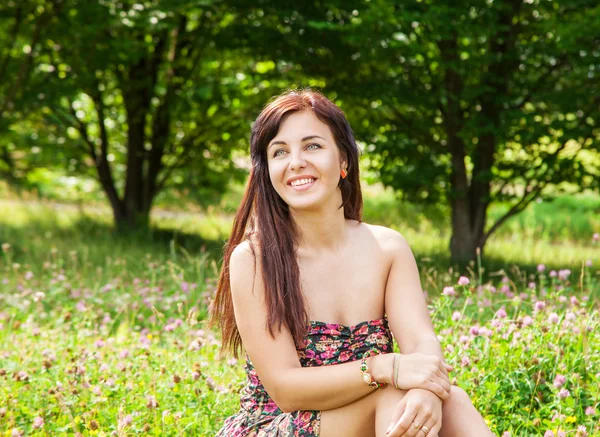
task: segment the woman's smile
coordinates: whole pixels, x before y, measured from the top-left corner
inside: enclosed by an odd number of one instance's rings
[[[317,181],[317,179],[311,179],[313,180],[307,183],[303,183],[296,185],[290,185],[291,188],[295,191],[300,192],[305,191],[311,188]]]

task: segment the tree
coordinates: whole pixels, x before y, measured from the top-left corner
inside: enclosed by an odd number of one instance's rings
[[[548,187],[560,192],[566,182],[574,184],[578,189],[597,188],[600,180],[598,149],[600,110],[600,82],[597,76],[597,60],[600,55],[600,5],[593,0],[544,2],[536,0],[468,1],[434,1],[418,0],[405,2],[372,1],[369,8],[355,13],[357,20],[330,25],[345,44],[336,43],[337,50],[325,69],[315,63],[308,66],[307,74],[317,73],[327,78],[327,85],[343,96],[358,137],[365,138],[376,154],[372,161],[383,183],[401,191],[405,198],[418,202],[446,202],[450,206],[452,231],[450,249],[453,261],[463,262],[474,258],[477,251],[506,220],[524,210],[532,200],[549,195]],[[487,223],[488,208],[492,202],[512,202],[508,212],[494,223]]]
[[[95,174],[112,207],[115,222],[119,228],[146,227],[154,199],[166,186],[204,192],[207,188],[221,192],[230,180],[243,178],[244,171],[235,167],[230,157],[233,149],[245,146],[249,134],[248,113],[257,100],[253,77],[240,76],[239,70],[248,70],[249,58],[236,50],[222,51],[215,43],[219,33],[233,19],[219,3],[169,0],[125,4],[115,1],[93,2],[69,0],[69,4],[53,24],[51,37],[55,44],[48,63],[52,66],[37,91],[45,93],[31,119],[45,122],[43,135],[61,139],[63,143],[49,140],[43,153],[76,173]]]
[[[420,203],[446,203],[450,208],[452,233],[450,248],[453,261],[472,260],[496,229],[538,197],[550,196],[549,187],[557,193],[566,181],[581,189],[598,187],[599,177],[597,148],[600,94],[596,60],[600,53],[600,5],[593,1],[485,0],[437,1],[430,0],[346,2],[332,0],[308,7],[302,4],[283,7],[279,2],[237,2],[245,17],[271,17],[262,21],[259,33],[250,18],[229,29],[239,39],[256,41],[256,56],[287,61],[290,72],[322,82],[326,93],[336,95],[351,122],[358,138],[366,142],[370,161],[384,184],[398,190],[403,198]],[[488,223],[488,207],[494,202],[512,202],[508,212],[494,223]]]

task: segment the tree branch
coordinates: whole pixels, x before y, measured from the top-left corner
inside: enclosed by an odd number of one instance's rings
[[[89,137],[87,127],[77,116],[70,97],[67,97],[68,104],[70,113],[72,117],[76,120],[76,125],[75,127],[80,133],[85,142],[88,146],[88,151],[95,162],[97,163],[98,157],[96,151],[95,145],[94,144]]]
[[[536,186],[528,192],[526,188],[524,195],[516,204],[512,206],[506,214],[498,219],[484,235],[483,242],[487,241],[490,235],[504,223],[510,217],[523,211],[547,184],[549,181],[544,180],[550,171],[550,167],[538,176],[535,178],[535,172],[539,169],[546,163],[548,158],[555,158],[566,146],[570,139],[563,142],[561,146],[557,150],[550,154],[537,166],[533,168],[534,176],[525,181],[525,186],[529,187],[533,184]],[[535,193],[535,195],[530,196],[531,193]],[[532,197],[529,200],[528,197]]]
[[[567,58],[567,54],[562,54],[558,59],[556,63],[548,68],[546,72],[539,77],[535,84],[529,88],[527,94],[523,98],[523,100],[519,103],[510,107],[511,110],[518,110],[523,108],[526,103],[530,102],[534,95],[541,89],[545,82],[558,68],[562,66],[564,62]]]
[[[188,165],[187,160],[189,153],[192,149],[194,143],[202,134],[199,129],[195,132],[186,138],[182,144],[183,150],[179,156],[174,164],[168,166],[164,165],[163,168],[163,177],[157,181],[155,188],[155,192],[160,192],[164,188],[165,184],[174,170],[180,168],[182,168]]]

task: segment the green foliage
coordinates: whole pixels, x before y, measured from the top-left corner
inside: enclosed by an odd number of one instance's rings
[[[11,215],[0,216],[0,371],[3,382],[0,386],[0,434],[17,435],[17,430],[32,436],[81,434],[86,435],[188,435],[213,436],[227,416],[238,412],[240,391],[245,383],[243,363],[219,357],[219,335],[206,328],[206,306],[214,288],[223,239],[211,243],[210,229],[198,227],[192,232],[175,236],[156,232],[152,239],[118,239],[109,231],[110,215],[93,215],[86,219],[68,210],[51,211],[45,206],[11,206]],[[469,286],[455,286],[456,297],[439,296],[443,288],[457,283],[457,272],[436,266],[432,267],[417,253],[423,284],[428,291],[433,320],[448,362],[454,365],[453,381],[465,389],[496,435],[506,431],[515,436],[539,436],[549,429],[575,434],[578,426],[586,426],[589,436],[598,433],[598,355],[594,353],[600,346],[598,310],[600,279],[594,267],[553,276],[548,267],[543,273],[529,274],[518,270],[503,272],[487,284],[482,271],[474,268]],[[559,374],[565,376],[564,387],[554,387],[554,381]],[[34,428],[34,418],[44,419],[41,428]],[[561,388],[570,391],[565,399],[558,396]],[[546,302],[544,308],[534,309],[537,300]],[[586,414],[587,407],[595,407],[593,414]]]
[[[285,88],[309,85],[323,90],[344,109],[367,156],[371,177],[398,191],[398,197],[414,204],[445,205],[453,215],[453,233],[482,246],[503,219],[523,211],[529,202],[567,189],[598,188],[598,91],[595,76],[600,13],[596,2],[494,1],[431,2],[420,0],[398,3],[385,0],[283,4],[278,1],[198,2],[171,0],[135,3],[114,1],[40,0],[25,2],[10,2],[0,8],[0,58],[7,61],[0,77],[13,78],[0,84],[0,109],[11,107],[0,128],[0,177],[37,184],[36,167],[60,168],[72,175],[98,178],[117,216],[133,204],[145,215],[163,190],[174,190],[204,207],[218,199],[230,181],[241,181],[246,174],[232,160],[232,151],[248,151],[249,124],[267,99]],[[490,215],[487,221],[489,204],[511,205],[502,216]],[[455,218],[462,214],[469,217],[464,224]]]

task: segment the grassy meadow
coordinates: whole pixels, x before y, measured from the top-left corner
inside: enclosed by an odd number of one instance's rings
[[[206,327],[207,307],[216,282],[223,246],[232,222],[231,214],[241,193],[234,190],[219,205],[200,211],[155,210],[152,233],[119,237],[111,233],[111,212],[101,205],[85,207],[36,201],[0,200],[0,436],[180,436],[213,436],[225,418],[239,409],[238,394],[244,383],[243,360],[219,356],[219,335]],[[455,366],[452,378],[469,393],[493,431],[499,436],[600,436],[600,323],[599,318],[600,266],[600,201],[593,196],[565,197],[548,204],[535,204],[522,215],[510,221],[490,241],[481,260],[462,272],[448,266],[446,212],[398,203],[388,191],[371,186],[365,193],[364,221],[398,228],[414,249],[437,332],[449,363]],[[494,217],[502,213],[502,206],[492,211]]]

